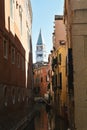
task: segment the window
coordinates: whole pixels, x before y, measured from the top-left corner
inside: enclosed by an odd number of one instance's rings
[[[59,84],[61,90],[62,88],[62,73],[59,73]]]
[[[46,78],[46,82],[50,81],[49,80],[49,76],[47,74]]]
[[[18,52],[17,54],[17,65],[19,69],[20,67],[20,56]]]
[[[19,88],[17,93],[18,95],[18,101],[19,103],[21,99],[20,94],[21,93],[20,90]]]
[[[22,13],[23,11],[21,5],[19,5],[19,10],[20,22],[20,30],[22,36]]]
[[[37,49],[39,51],[43,50],[42,49],[42,46],[38,46]]]
[[[20,14],[20,32],[22,36],[22,14]]]
[[[15,48],[13,46],[11,49],[11,59],[13,65],[15,62]]]
[[[38,54],[37,57],[42,57],[43,55],[42,54]]]
[[[24,57],[22,57],[22,69],[24,72],[25,62]]]
[[[13,87],[12,94],[12,101],[14,105],[15,103],[15,91]]]
[[[65,45],[65,41],[63,40],[61,40],[59,41],[60,45]]]
[[[4,39],[3,42],[3,48],[4,58],[6,58],[7,60],[8,56],[8,47],[7,40]]]
[[[13,20],[13,0],[10,0],[10,15]]]
[[[7,100],[7,87],[5,85],[4,92],[4,98],[5,100],[4,105],[7,106],[8,105]]]
[[[58,61],[61,66],[61,54],[59,54]]]
[[[43,77],[41,77],[41,82],[43,82]]]
[[[18,9],[18,1],[16,1],[16,9]]]

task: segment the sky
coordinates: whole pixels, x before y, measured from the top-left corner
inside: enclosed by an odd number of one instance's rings
[[[33,63],[37,62],[36,61],[36,45],[38,38],[38,37],[40,30],[40,28],[44,39],[44,40],[46,47],[47,56],[49,53],[50,55],[50,51],[51,51],[53,47],[52,40],[52,34],[54,30],[53,25],[54,27],[54,21],[55,15],[62,15],[64,10],[64,0],[31,0],[32,12],[33,13],[32,18],[32,39],[33,55]]]

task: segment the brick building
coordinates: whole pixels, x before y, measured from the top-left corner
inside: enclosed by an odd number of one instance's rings
[[[27,100],[31,97],[32,81],[32,44],[31,39],[32,19],[32,13],[30,1],[28,0],[22,1],[24,0],[19,1],[11,0],[5,1],[7,0],[1,0],[0,3],[0,18],[1,16],[0,25],[0,109],[6,107],[12,107],[13,104],[15,104],[15,106],[21,102],[25,101],[27,98]]]
[[[34,89],[36,94],[44,97],[44,94],[46,94],[48,89],[49,78],[48,77],[48,72],[49,68],[48,63],[44,62],[46,63],[35,63],[34,66]]]

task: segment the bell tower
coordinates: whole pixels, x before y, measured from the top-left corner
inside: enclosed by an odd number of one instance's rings
[[[40,30],[37,42],[36,47],[36,62],[46,62],[47,55],[46,54],[45,46],[44,41],[42,36],[41,29]]]

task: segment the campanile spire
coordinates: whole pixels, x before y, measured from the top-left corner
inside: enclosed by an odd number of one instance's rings
[[[45,62],[46,60],[46,53],[44,40],[42,35],[41,28],[39,33],[37,42],[36,47],[36,62]]]

